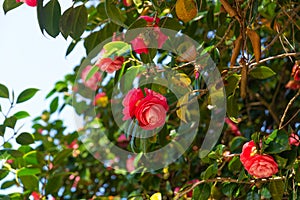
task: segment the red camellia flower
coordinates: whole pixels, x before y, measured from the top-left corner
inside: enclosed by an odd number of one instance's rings
[[[33,7],[37,6],[37,0],[16,0],[17,3],[23,2],[29,6]]]
[[[278,172],[278,166],[277,164],[271,156],[263,154],[263,155],[258,154],[254,141],[251,141],[244,144],[242,152],[240,156],[240,159],[243,165],[248,172],[250,174],[257,178],[265,178],[269,177]]]
[[[294,133],[292,133],[289,138],[289,143],[290,145],[299,146],[300,144],[300,139],[298,135]]]
[[[285,86],[285,87],[290,89],[293,90],[298,90],[300,87],[300,81],[290,80]]]
[[[82,72],[81,74],[81,78],[85,86],[93,90],[96,90],[98,86],[97,85],[98,82],[101,81],[101,74],[98,72],[95,73],[90,79],[86,80],[86,78],[90,71],[92,67],[93,66],[88,65]]]
[[[232,133],[236,136],[241,136],[241,132],[240,132],[238,127],[233,121],[228,118],[225,118],[225,123],[227,123],[229,128],[230,128]]]
[[[145,88],[144,90],[146,95],[145,97],[141,90],[142,89],[133,89],[128,92],[123,101],[123,107],[124,105],[123,114],[124,114],[123,121],[134,117],[138,120],[139,126],[146,130],[152,130],[163,125],[165,122],[166,113],[169,108],[165,97],[160,94],[153,91],[149,89]]]
[[[41,195],[37,192],[35,191],[34,190],[31,194],[34,200],[40,200],[41,199]]]
[[[133,1],[131,0],[123,0],[123,2],[124,6],[128,7],[132,5]]]
[[[162,48],[163,44],[164,44],[168,37],[161,32],[158,26],[158,24],[160,20],[159,18],[156,18],[154,23],[154,18],[149,16],[141,16],[138,18],[146,20],[148,28],[149,27],[153,27],[153,29],[152,36],[155,37],[157,44],[158,48]],[[146,37],[143,33],[141,33],[135,39],[131,41],[132,46],[134,51],[139,54],[143,53],[148,54],[148,47],[151,42],[151,39]]]
[[[124,61],[124,57],[120,56],[119,57],[115,57],[113,61],[111,58],[103,58],[99,59],[96,63],[96,67],[97,65],[102,71],[106,71],[108,73],[112,73],[118,70],[122,67]]]
[[[144,98],[144,95],[141,89],[137,89],[133,88],[135,89],[130,90],[125,97],[122,103],[124,107],[123,112],[124,115],[123,120],[127,120],[130,119],[134,117],[135,110],[140,100]]]

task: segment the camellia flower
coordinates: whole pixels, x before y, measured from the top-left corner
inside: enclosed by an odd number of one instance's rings
[[[123,0],[123,2],[124,6],[128,7],[132,5],[133,1],[131,0]]]
[[[29,6],[33,7],[37,6],[37,0],[16,0],[17,3],[23,2]]]
[[[134,162],[135,158],[133,157],[131,157],[127,159],[126,162],[126,168],[128,172],[131,172],[135,170]]]
[[[241,132],[240,132],[238,127],[233,121],[228,118],[225,118],[225,122],[231,130],[232,133],[236,136],[241,136]]]
[[[91,64],[90,66],[89,64],[88,67],[87,65],[83,71],[82,69],[81,78],[85,86],[93,90],[96,90],[98,86],[97,85],[98,82],[101,81],[101,74],[98,72],[95,73],[90,79],[86,80],[86,76],[87,77],[89,73],[92,68]]]
[[[298,90],[300,87],[300,81],[291,80],[284,86],[287,88],[293,90]]]
[[[146,20],[148,28],[149,27],[153,27],[153,32],[149,33],[148,34],[152,36],[156,39],[157,45],[158,48],[162,48],[163,44],[164,44],[168,37],[161,32],[158,26],[158,24],[160,20],[159,18],[156,18],[154,23],[154,18],[149,16],[141,16],[138,18]],[[135,52],[139,54],[143,53],[148,54],[148,47],[152,41],[152,38],[148,38],[149,36],[144,35],[146,34],[140,33],[135,39],[131,41],[132,47]]]
[[[244,144],[242,152],[240,155],[240,159],[243,165],[250,175],[252,175],[257,178],[265,178],[269,177],[278,172],[278,166],[277,164],[271,156],[264,154],[258,154],[254,141],[251,141]]]
[[[37,192],[35,191],[34,190],[31,194],[34,200],[40,200],[41,199],[41,195]]]
[[[93,103],[95,106],[106,107],[108,103],[108,97],[107,97],[105,92],[100,92],[102,93],[99,93],[96,95]]]
[[[300,139],[298,135],[294,133],[292,133],[289,138],[289,143],[290,145],[299,146],[300,144]]]
[[[142,128],[146,130],[152,130],[163,125],[165,123],[166,113],[169,108],[165,97],[160,94],[153,91],[147,88],[144,89],[146,95],[145,98],[141,90],[142,89],[133,89],[129,91],[122,102],[124,107],[123,112],[124,115],[123,120],[126,120],[135,117]]]
[[[122,67],[124,61],[124,57],[120,56],[119,57],[115,57],[113,61],[111,58],[103,58],[99,59],[96,63],[96,67],[97,65],[102,71],[106,71],[108,73],[112,73],[118,70]]]

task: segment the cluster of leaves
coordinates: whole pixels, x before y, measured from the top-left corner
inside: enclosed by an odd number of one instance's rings
[[[80,141],[78,132],[69,133],[61,120],[55,119],[53,113],[62,111],[66,106],[75,106],[76,111],[86,117],[91,116],[85,102],[77,102],[72,96],[74,89],[83,84],[75,78],[81,71],[79,66],[75,67],[74,73],[66,75],[64,80],[58,82],[46,98],[53,98],[49,108],[39,117],[34,120],[33,133],[20,133],[15,128],[16,122],[30,115],[23,110],[11,116],[5,113],[0,133],[4,139],[8,128],[13,130],[13,137],[21,146],[17,149],[11,145],[11,138],[2,144],[1,157],[6,160],[0,175],[2,181],[10,172],[15,174],[15,179],[5,181],[0,188],[4,189],[13,186],[21,186],[25,192],[10,194],[10,198],[28,198],[34,191],[43,197],[50,197],[67,199],[94,198],[101,196],[115,196],[133,199],[159,199],[161,194],[164,199],[170,198],[183,199],[191,197],[189,192],[193,191],[193,199],[222,199],[226,198],[245,199],[280,199],[284,198],[297,199],[300,195],[300,174],[299,159],[300,151],[298,147],[289,145],[289,136],[290,132],[299,133],[299,101],[294,101],[300,93],[285,88],[295,61],[300,54],[295,51],[299,48],[299,3],[291,1],[251,0],[245,1],[193,1],[189,0],[151,1],[136,0],[120,1],[107,0],[103,2],[85,1],[75,1],[73,5],[62,13],[58,0],[51,0],[46,3],[39,0],[37,6],[38,22],[42,32],[55,38],[60,34],[65,38],[73,38],[67,50],[66,55],[70,54],[77,44],[83,41],[87,56],[102,42],[116,34],[147,26],[145,21],[138,19],[142,14],[161,18],[158,27],[174,30],[185,34],[199,43],[211,56],[221,74],[225,86],[227,102],[227,116],[236,123],[241,134],[237,134],[229,127],[225,126],[222,135],[214,149],[205,156],[200,152],[201,143],[210,120],[210,111],[206,108],[210,103],[210,94],[199,92],[198,101],[201,110],[200,115],[201,120],[195,140],[188,150],[174,163],[160,170],[143,173],[127,173],[113,169],[99,162]],[[159,64],[167,65],[171,69],[179,72],[181,81],[198,91],[206,91],[204,80],[195,78],[198,70],[191,62],[183,61],[174,55],[164,51],[151,50],[149,56],[137,55],[133,52],[123,55],[132,60],[124,63],[121,70],[104,85],[99,84],[100,90],[105,91],[108,97],[112,96],[114,86],[123,75],[132,73],[132,82],[138,74],[147,71],[139,64],[151,62],[156,55]],[[255,179],[245,171],[239,159],[243,144],[251,139],[261,146],[260,151],[273,156],[278,164],[279,171],[274,177],[267,179]],[[110,103],[107,107],[98,107],[96,111],[99,117],[94,117],[84,128],[96,124],[107,132],[108,138],[118,144],[118,138],[122,132],[114,121]],[[175,112],[170,115],[164,128],[147,143],[137,141],[143,150],[150,151],[169,142],[172,129],[187,118]],[[29,89],[21,93],[15,102],[13,92],[10,98],[8,90],[4,85],[0,85],[0,97],[8,99],[12,107],[31,98],[37,90]],[[3,5],[5,13],[21,5],[12,0],[5,0]],[[168,89],[154,84],[151,88],[166,95]],[[175,110],[178,100],[171,95],[166,97]],[[124,84],[128,91],[132,86],[129,79]],[[131,150],[126,140],[124,149]],[[176,85],[177,80],[170,77],[170,81]],[[90,77],[97,71],[91,70]],[[188,110],[181,109],[182,114]],[[176,193],[174,188],[180,188]],[[83,59],[80,64],[85,64]]]

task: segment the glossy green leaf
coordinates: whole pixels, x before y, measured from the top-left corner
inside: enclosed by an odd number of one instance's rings
[[[63,183],[63,175],[55,175],[49,178],[47,183],[45,189],[46,194],[52,194],[57,192]]]
[[[34,141],[33,137],[30,133],[24,132],[22,133],[16,138],[16,142],[19,144],[24,145],[26,145],[34,143]]]
[[[51,101],[50,106],[50,113],[54,113],[57,109],[59,104],[59,97],[56,97]]]
[[[104,53],[103,57],[108,57],[112,55],[113,54],[118,54],[116,55],[120,56],[125,53],[129,51],[130,51],[131,47],[128,43],[120,41],[113,41],[108,43],[103,46],[103,49],[105,49],[105,55]]]
[[[169,17],[163,17],[165,18],[161,18],[158,25],[159,25],[159,27],[167,29],[169,29],[177,31],[181,30],[185,27],[181,25],[177,19]],[[162,28],[162,32],[164,32],[164,31]]]
[[[16,184],[16,181],[14,180],[9,180],[11,181],[6,181],[2,183],[1,188],[2,189],[6,189],[11,187]]]
[[[23,158],[29,166],[29,164],[35,165],[38,165],[39,164],[37,156],[37,151],[32,151],[30,152],[29,152],[24,155],[23,154]]]
[[[0,180],[4,179],[9,173],[9,170],[1,169],[0,170]]]
[[[240,136],[236,136],[238,137],[234,137],[230,143],[229,145],[230,147],[230,151],[232,152],[236,152],[238,150],[237,154],[238,152],[239,154],[241,150],[243,145],[247,140],[248,142],[248,139],[244,137]]]
[[[226,95],[228,96],[232,94],[233,93],[235,93],[235,90],[238,88],[240,79],[241,79],[241,76],[237,74],[233,74],[229,76],[228,76],[226,80],[227,82],[226,87],[225,85]]]
[[[14,9],[18,7],[24,3],[19,3],[15,1],[17,0],[5,0],[3,4],[3,9],[5,14],[9,11]]]
[[[216,163],[213,163],[215,164],[211,164],[204,172],[202,172],[201,176],[202,176],[204,180],[208,180],[207,179],[215,177],[218,171],[218,168]]]
[[[17,103],[21,103],[26,101],[30,99],[35,95],[38,90],[39,89],[34,88],[30,88],[28,89],[27,89],[21,92],[17,98],[16,104]]]
[[[14,129],[15,125],[16,125],[17,119],[15,116],[11,116],[11,117],[5,119],[3,125],[4,123],[4,126]]]
[[[14,114],[14,116],[15,116],[17,120],[25,118],[30,116],[30,114],[28,112],[24,111],[20,111]]]
[[[260,66],[262,67],[256,67],[249,72],[249,75],[253,77],[253,78],[260,79],[266,79],[271,77],[277,74],[270,68],[265,66]]]
[[[0,97],[7,98],[9,98],[9,93],[8,89],[5,85],[1,84],[0,85]]]
[[[73,9],[75,8],[71,7],[67,9],[63,14],[60,19],[60,23],[59,25],[61,33],[65,39],[68,37],[72,30],[73,24],[75,22],[74,20],[74,16],[75,12],[74,14]]]
[[[65,57],[66,56],[68,56],[73,50],[77,44],[79,42],[76,40],[72,40],[72,41],[69,45],[67,49]]]
[[[280,130],[276,129],[270,134],[264,142],[266,146],[266,147],[264,150],[265,153],[273,154],[280,153],[287,150],[290,150],[289,139],[289,137],[284,130]]]
[[[43,18],[44,16],[43,24],[44,22],[44,28],[49,35],[55,38],[59,33],[60,32],[59,27],[59,23],[61,15],[61,8],[59,3],[58,0],[51,0],[45,5],[46,6],[42,9],[44,13]]]
[[[87,55],[99,44],[101,43],[103,37],[102,32],[102,30],[98,31],[92,33],[85,39],[84,44],[84,45],[86,52]]]
[[[230,95],[227,99],[227,110],[226,110],[228,115],[230,118],[231,119],[233,118],[231,117],[236,118],[238,116],[238,112],[239,110],[237,104],[237,99],[233,93],[232,95]]]
[[[258,191],[252,191],[248,193],[247,194],[247,195],[245,199],[246,200],[260,200],[260,197],[258,193],[256,192]]]
[[[25,188],[32,191],[37,190],[38,190],[38,180],[37,176],[33,175],[23,175],[25,176],[20,176],[21,181]]]
[[[61,151],[62,152],[57,153],[55,157],[54,156],[53,164],[56,165],[61,164],[70,154],[71,156],[71,154],[73,150],[71,149],[65,149]]]
[[[222,193],[228,197],[232,197],[234,190],[237,186],[237,184],[235,183],[225,183],[222,188]]]
[[[41,31],[44,35],[45,24],[44,26],[45,22],[44,22],[45,20],[45,16],[44,16],[45,14],[43,8],[43,1],[45,0],[37,0],[37,13],[38,23]]]
[[[72,32],[71,30],[70,36],[74,39],[78,39],[83,33],[86,28],[87,24],[88,16],[87,10],[85,6],[86,5],[82,5],[75,8],[74,7],[73,13],[74,19],[72,27]]]
[[[85,80],[83,81],[87,81],[95,75],[97,71],[98,72],[99,71],[99,67],[95,65],[89,70],[89,71],[87,75]]]
[[[272,199],[275,200],[282,200],[282,199],[284,192],[285,185],[283,181],[281,180],[277,181],[271,181],[269,185],[269,190],[272,196]]]
[[[108,17],[113,22],[125,28],[129,28],[124,23],[126,19],[124,15],[122,15],[120,9],[116,7],[116,4],[112,2],[114,1],[109,0],[105,0],[105,7],[106,13]]]
[[[24,167],[18,170],[17,171],[17,175],[18,177],[25,176],[40,174],[41,172],[42,171],[38,168],[26,168]]]
[[[193,192],[192,200],[201,200],[208,199],[210,197],[211,189],[209,184],[203,183],[205,184],[201,184],[196,187]]]
[[[240,172],[241,167],[242,165],[239,157],[235,156],[236,157],[233,157],[230,161],[228,165],[228,169],[233,172]]]

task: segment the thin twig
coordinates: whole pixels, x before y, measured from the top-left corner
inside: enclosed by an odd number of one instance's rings
[[[237,179],[228,178],[224,177],[219,177],[212,179],[204,180],[198,181],[200,182],[195,183],[188,188],[177,194],[174,198],[174,200],[178,200],[178,199],[194,189],[196,187],[201,184],[205,183],[220,182],[226,182],[242,184],[249,184],[251,185],[257,183],[265,183],[273,181],[284,180],[287,178],[284,176],[282,177],[277,177],[265,179],[261,179],[246,181],[240,181]]]
[[[283,128],[287,125],[297,116],[300,111],[300,109],[298,109],[298,110],[285,124],[281,127]]]
[[[279,126],[279,129],[282,129],[283,127],[282,125],[284,121],[286,116],[289,109],[300,94],[300,89],[299,89],[295,96],[290,100],[284,112],[282,117],[281,118]]]
[[[281,54],[274,56],[269,57],[261,60],[257,63],[258,62],[251,63],[249,66],[250,68],[259,64],[266,62],[270,60],[281,58],[287,57],[290,56],[296,56],[300,55],[300,52],[295,52],[297,53],[287,53]]]

